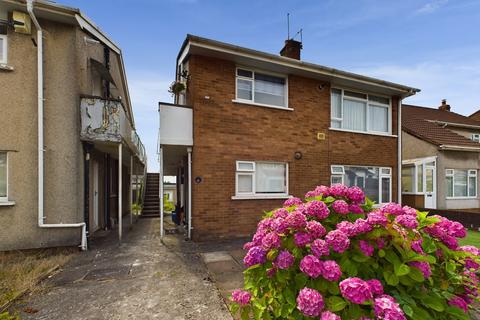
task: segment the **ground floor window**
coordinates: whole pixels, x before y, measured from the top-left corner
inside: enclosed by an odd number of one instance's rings
[[[477,195],[477,169],[446,169],[446,197],[449,198],[466,198],[464,197],[475,198]]]
[[[8,201],[8,157],[6,152],[0,152],[0,201]]]
[[[344,184],[347,186],[357,186],[361,188],[369,199],[378,203],[386,203],[391,201],[392,187],[392,174],[391,176],[392,169],[388,167],[349,166],[339,165],[331,165],[331,184],[340,183]]]
[[[288,195],[288,164],[279,162],[265,162],[243,161],[236,161],[236,196],[261,195]]]

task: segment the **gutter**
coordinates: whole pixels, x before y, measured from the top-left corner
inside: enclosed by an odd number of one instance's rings
[[[458,127],[462,128],[479,129],[480,129],[480,125],[473,125],[456,123],[443,121],[435,120],[426,120],[440,125],[447,126]]]
[[[439,149],[443,150],[460,151],[461,151],[480,152],[480,147],[469,147],[465,146],[449,145],[441,145],[440,144]]]
[[[397,141],[398,145],[397,154],[397,164],[398,162],[397,169],[397,201],[401,206],[402,202],[402,180],[401,182],[402,174],[402,111],[402,99],[403,98],[399,97],[398,102],[398,113],[397,128],[398,134]]]
[[[43,73],[43,31],[33,11],[33,4],[34,0],[27,0],[27,10],[37,30],[37,60],[38,108],[38,227],[43,228],[82,228],[81,244],[80,246],[82,250],[87,250],[86,229],[86,222],[67,224],[47,224],[44,222],[45,218],[44,213],[44,125],[43,121],[44,115],[44,99],[43,92],[44,88]]]

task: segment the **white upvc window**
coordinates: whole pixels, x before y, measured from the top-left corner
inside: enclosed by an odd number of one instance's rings
[[[471,139],[472,140],[475,142],[480,142],[480,134],[472,134]]]
[[[288,164],[280,162],[268,162],[240,161],[236,161],[236,197],[247,196],[277,196],[288,195]]]
[[[335,88],[331,88],[331,128],[349,131],[360,132],[365,132],[377,134],[391,134],[392,130],[392,125],[391,120],[392,116],[391,99],[388,97]]]
[[[392,169],[388,167],[373,167],[349,165],[331,165],[331,184],[340,183],[349,187],[353,186],[357,186],[361,188],[369,199],[378,203],[384,203],[391,202],[392,188]]]
[[[8,202],[8,156],[7,152],[1,152],[0,150],[0,202]]]
[[[288,108],[288,90],[287,77],[267,72],[256,71],[243,68],[236,68],[236,97],[235,101],[242,102],[251,103],[263,106],[269,106],[279,108]]]
[[[477,169],[446,169],[445,173],[446,179],[446,198],[452,198],[450,199],[461,198],[477,198]]]
[[[7,51],[8,46],[8,42],[7,35],[3,34],[0,34],[0,64],[7,64],[8,60],[7,57],[8,49]]]

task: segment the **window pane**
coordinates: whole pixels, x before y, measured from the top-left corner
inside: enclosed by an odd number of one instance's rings
[[[0,153],[0,198],[3,197],[7,197],[7,154],[5,153]]]
[[[417,192],[424,192],[423,187],[423,165],[417,165]]]
[[[250,71],[242,69],[237,69],[237,75],[240,76],[245,77],[252,78],[252,71]]]
[[[476,182],[477,184],[476,177],[474,176],[470,176],[469,179],[469,186],[468,195],[472,197],[476,197]]]
[[[365,117],[366,107],[366,103],[352,100],[344,99],[343,116],[343,128],[345,129],[361,131],[366,131],[366,122]]]
[[[379,199],[379,168],[355,167],[349,167],[345,166],[345,175],[344,184],[350,187],[353,186],[358,186],[363,189],[367,197],[373,201],[378,203]]]
[[[332,120],[331,123],[331,127],[334,128],[341,128],[341,122],[338,120]]]
[[[253,171],[254,169],[254,163],[248,162],[238,162],[237,167],[238,165],[238,170],[245,171]]]
[[[341,118],[341,90],[336,89],[332,89],[331,94],[331,118]]]
[[[382,202],[384,203],[389,202],[391,201],[390,188],[391,181],[390,178],[382,178]]]
[[[375,102],[383,104],[389,105],[390,100],[387,98],[379,96],[369,95],[368,100],[369,98],[369,101]]]
[[[286,165],[277,163],[256,163],[256,193],[286,193],[286,185],[285,181],[286,173]]]
[[[347,96],[363,99],[367,99],[367,95],[365,94],[349,91],[344,91],[344,95]]]
[[[343,183],[342,178],[342,176],[334,175],[332,175],[331,178],[331,184],[341,184]]]
[[[426,192],[433,192],[433,187],[434,189],[433,182],[433,174],[434,170],[432,169],[428,169],[427,167],[426,172]]]
[[[247,100],[252,100],[252,81],[240,79],[237,79],[237,98]]]
[[[4,44],[5,46],[4,38],[0,37],[0,62],[3,62],[5,58],[4,55]]]
[[[252,193],[253,191],[253,175],[249,174],[238,174],[237,178],[238,182],[238,193]]]
[[[446,193],[447,197],[453,197],[453,177],[451,176],[447,176],[446,179],[446,187],[447,191]]]
[[[369,108],[369,122],[370,130],[380,132],[388,132],[388,108],[370,105]]]
[[[402,167],[402,191],[405,192],[414,192],[414,166],[411,166],[407,167]]]
[[[467,171],[465,170],[454,170],[454,196],[457,197],[463,197],[467,196]]]
[[[255,102],[260,103],[279,106],[285,106],[285,79],[277,77],[255,73]]]

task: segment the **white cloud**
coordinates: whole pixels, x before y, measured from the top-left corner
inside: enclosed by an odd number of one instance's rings
[[[432,13],[448,3],[448,0],[434,0],[427,3],[415,11],[416,14],[428,14]]]

